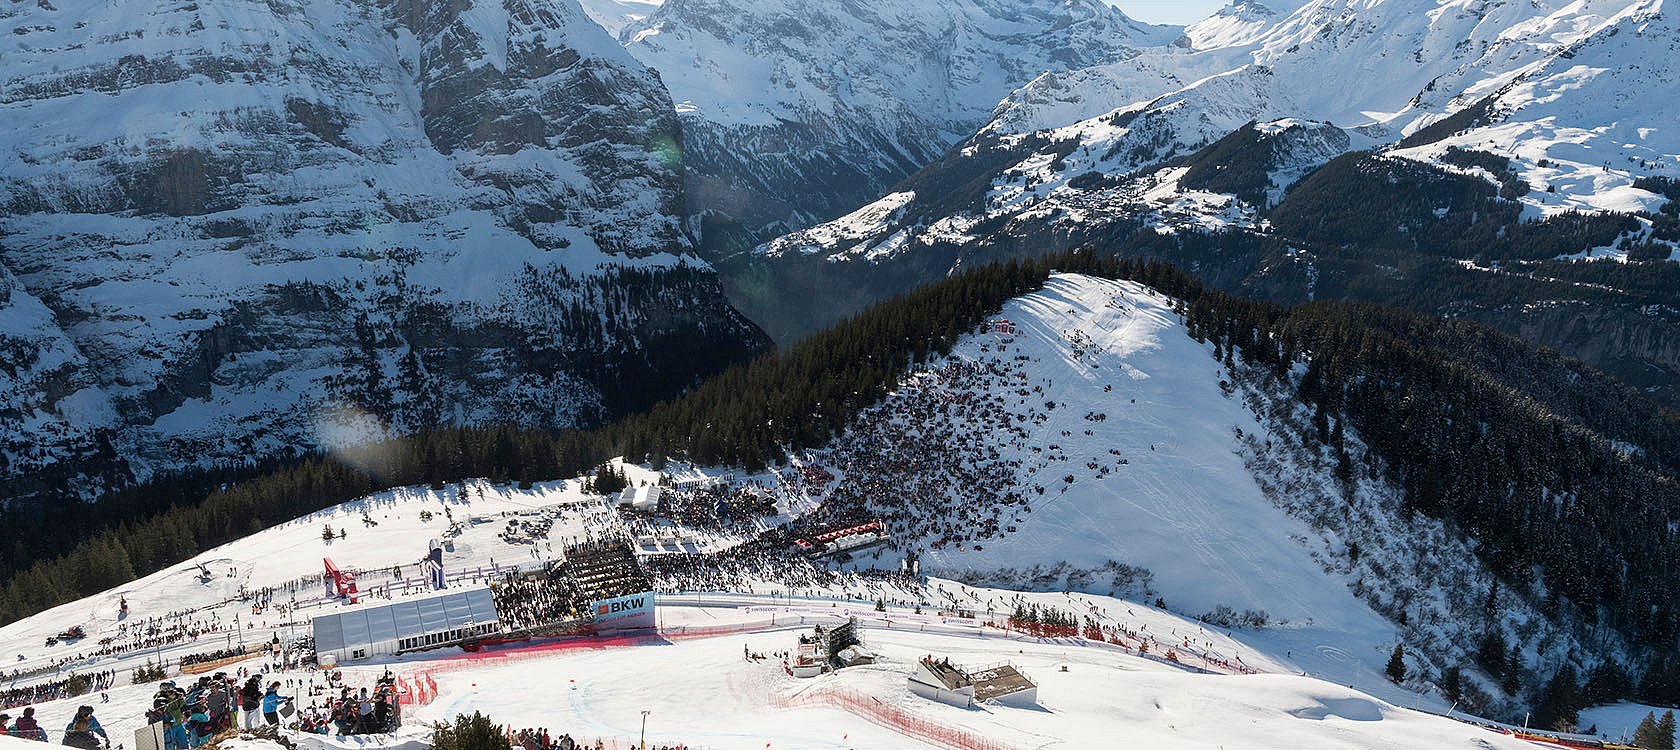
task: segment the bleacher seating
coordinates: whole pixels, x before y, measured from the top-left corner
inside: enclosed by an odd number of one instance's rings
[[[627,540],[582,545],[566,548],[565,572],[575,581],[584,596],[594,601],[649,590],[651,586]]]

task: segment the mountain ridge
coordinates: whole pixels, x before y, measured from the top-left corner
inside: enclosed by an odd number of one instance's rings
[[[681,226],[680,127],[658,76],[642,67],[587,17],[574,1],[447,4],[320,1],[142,7],[72,1],[14,5],[0,14],[8,60],[0,106],[15,125],[0,147],[18,158],[0,178],[0,258],[7,351],[18,356],[0,377],[10,398],[0,416],[0,452],[10,500],[95,496],[103,488],[206,462],[243,460],[442,422],[492,420],[559,426],[593,423],[660,397],[767,345],[754,326],[729,308],[710,268],[695,257]]]

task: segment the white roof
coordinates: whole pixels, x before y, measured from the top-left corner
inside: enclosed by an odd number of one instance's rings
[[[316,651],[322,653],[445,631],[499,620],[489,587],[469,589],[459,589],[394,601],[381,602],[333,612],[314,617],[312,625]]]
[[[620,493],[618,505],[632,505],[638,508],[650,507],[656,505],[662,493],[662,488],[656,485],[646,485],[626,488]]]

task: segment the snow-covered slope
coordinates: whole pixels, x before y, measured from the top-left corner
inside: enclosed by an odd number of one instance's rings
[[[668,333],[740,354],[762,344],[750,326],[728,309],[709,270],[691,258],[679,226],[678,123],[658,76],[635,61],[570,0],[373,4],[339,1],[120,4],[69,0],[11,5],[0,11],[0,116],[8,125],[0,140],[0,333],[9,356],[0,371],[0,474],[6,499],[100,483],[69,463],[78,456],[105,456],[90,472],[115,479],[202,461],[242,459],[319,443],[318,424],[346,411],[368,412],[396,426],[491,419],[560,426],[593,421],[616,400],[598,382],[604,369],[649,372],[680,384],[693,379],[644,351],[643,339]]]
[[[584,11],[610,34],[616,37],[627,27],[645,19],[655,11],[662,4],[661,0],[581,0]]]
[[[848,695],[1022,746],[1085,746],[1101,735],[1157,736],[1165,747],[1384,747],[1428,737],[1430,746],[1499,747],[1509,739],[1397,707],[1448,708],[1428,688],[1440,665],[1461,663],[1487,578],[1461,540],[1429,521],[1401,519],[1397,493],[1374,482],[1339,486],[1305,411],[1266,376],[1222,363],[1211,346],[1190,337],[1169,298],[1139,284],[1065,274],[1007,304],[987,330],[963,335],[948,356],[934,358],[824,449],[762,474],[742,476],[726,469],[624,467],[632,483],[672,480],[770,495],[779,512],[739,528],[826,522],[865,507],[893,532],[894,548],[862,553],[825,577],[799,555],[724,556],[695,574],[655,574],[664,596],[659,617],[669,641],[656,648],[532,648],[468,659],[449,652],[409,654],[391,662],[398,670],[435,672],[444,695],[412,717],[419,723],[481,709],[498,721],[553,727],[587,736],[625,736],[643,707],[662,717],[658,738],[732,748],[767,741],[794,747],[911,746],[836,710]],[[574,479],[521,489],[481,482],[389,490],[272,527],[127,585],[0,627],[20,669],[128,670],[147,660],[220,649],[238,637],[260,642],[334,606],[320,595],[320,557],[357,570],[363,591],[403,591],[422,585],[414,565],[431,538],[446,538],[445,567],[452,579],[482,580],[512,566],[540,564],[577,539],[626,533],[645,558],[733,548],[745,537],[673,521],[622,516]],[[1042,711],[952,711],[907,695],[902,681],[916,658],[931,652],[973,665],[1010,660],[1039,680]],[[857,614],[882,663],[809,682],[787,679],[777,665],[740,660],[739,650],[782,651],[795,628]],[[1058,607],[1157,646],[1149,655],[1069,638],[1038,641],[988,628],[1019,603]],[[1535,663],[1603,646],[1574,643],[1520,595],[1505,592],[1498,601],[1513,642]],[[120,681],[102,715],[107,724],[131,729],[151,690]],[[128,649],[134,625],[184,610],[161,621],[198,632],[168,643]],[[906,550],[919,550],[926,583],[855,574],[859,569],[895,566]],[[1256,676],[1189,675],[1167,660],[1167,647],[1192,666],[1211,656]],[[1407,643],[1412,681],[1396,687],[1381,672],[1395,642]],[[88,630],[86,645],[43,645],[45,637],[78,623]],[[74,657],[109,636],[122,654]],[[353,684],[386,668],[377,664],[345,669]],[[59,700],[42,711],[56,721],[75,704]],[[666,503],[688,503],[690,489],[666,488]],[[714,694],[701,710],[681,695]],[[1404,626],[1379,613],[1406,612]],[[347,535],[324,540],[324,525]]]
[[[1212,345],[1192,340],[1169,299],[1139,284],[1057,274],[1043,290],[1009,302],[998,316],[1015,332],[970,334],[877,406],[867,409],[818,461],[846,469],[825,496],[827,513],[861,503],[885,518],[897,537],[921,541],[923,571],[986,585],[1164,597],[1169,608],[1231,626],[1243,621],[1265,624],[1244,639],[1285,653],[1296,667],[1397,700],[1380,671],[1395,640],[1403,640],[1423,665],[1424,682],[1449,665],[1465,663],[1483,624],[1482,597],[1494,581],[1465,540],[1438,523],[1402,514],[1401,490],[1376,479],[1358,478],[1348,487],[1331,476],[1335,461],[1314,436],[1310,412],[1293,400],[1291,388],[1264,374],[1221,364]],[[1617,647],[1582,642],[1530,597],[1501,597],[1511,635],[1539,671],[1571,652],[1592,662]]]
[[[1478,148],[1513,157],[1512,167],[1525,182],[1543,188],[1524,198],[1546,215],[1571,210],[1635,212],[1656,210],[1662,203],[1656,195],[1632,187],[1636,178],[1649,175],[1680,176],[1680,105],[1673,97],[1656,94],[1680,86],[1680,9],[1663,0],[1647,0],[1631,5],[1585,37],[1574,40],[1560,52],[1526,68],[1513,80],[1490,93],[1486,123],[1427,146],[1398,152],[1402,155],[1431,161],[1449,147]],[[1485,86],[1469,90],[1467,98],[1483,93]]]
[[[1187,26],[1180,45],[1197,50],[1205,50],[1246,46],[1251,44],[1285,18],[1309,3],[1308,0],[1235,0],[1210,16]]]
[[[1133,58],[1136,47],[1163,44],[1178,34],[1178,28],[1141,25],[1099,0],[963,0],[936,3],[877,0],[841,4],[788,0],[673,0],[643,21],[624,30],[622,38],[631,54],[661,74],[683,118],[692,215],[714,210],[740,221],[753,234],[775,225],[798,228],[857,207],[974,131],[1003,95],[1046,71],[1074,69]]]

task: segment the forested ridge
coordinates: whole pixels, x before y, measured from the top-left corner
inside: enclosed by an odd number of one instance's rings
[[[83,529],[80,545],[23,567],[29,556],[8,555],[0,618],[8,620],[99,591],[263,527],[383,488],[480,477],[519,482],[582,475],[613,455],[658,463],[668,457],[757,468],[794,450],[821,446],[859,410],[892,389],[911,363],[945,351],[1011,298],[1041,286],[1053,269],[1140,281],[1179,299],[1191,335],[1213,343],[1220,357],[1270,369],[1296,384],[1298,398],[1316,409],[1318,438],[1344,455],[1344,470],[1383,476],[1403,490],[1407,510],[1442,519],[1478,541],[1478,555],[1511,587],[1530,591],[1537,574],[1555,607],[1620,634],[1648,658],[1633,660],[1625,688],[1653,701],[1680,701],[1680,537],[1680,417],[1597,370],[1478,324],[1360,303],[1326,301],[1292,306],[1232,297],[1162,262],[1119,259],[1106,253],[1087,251],[977,268],[885,302],[799,344],[728,370],[678,398],[599,430],[547,432],[494,428],[432,430],[336,456],[307,455],[254,479],[210,473],[132,490],[117,525]],[[1343,423],[1356,431],[1370,453],[1353,456],[1342,442]]]

